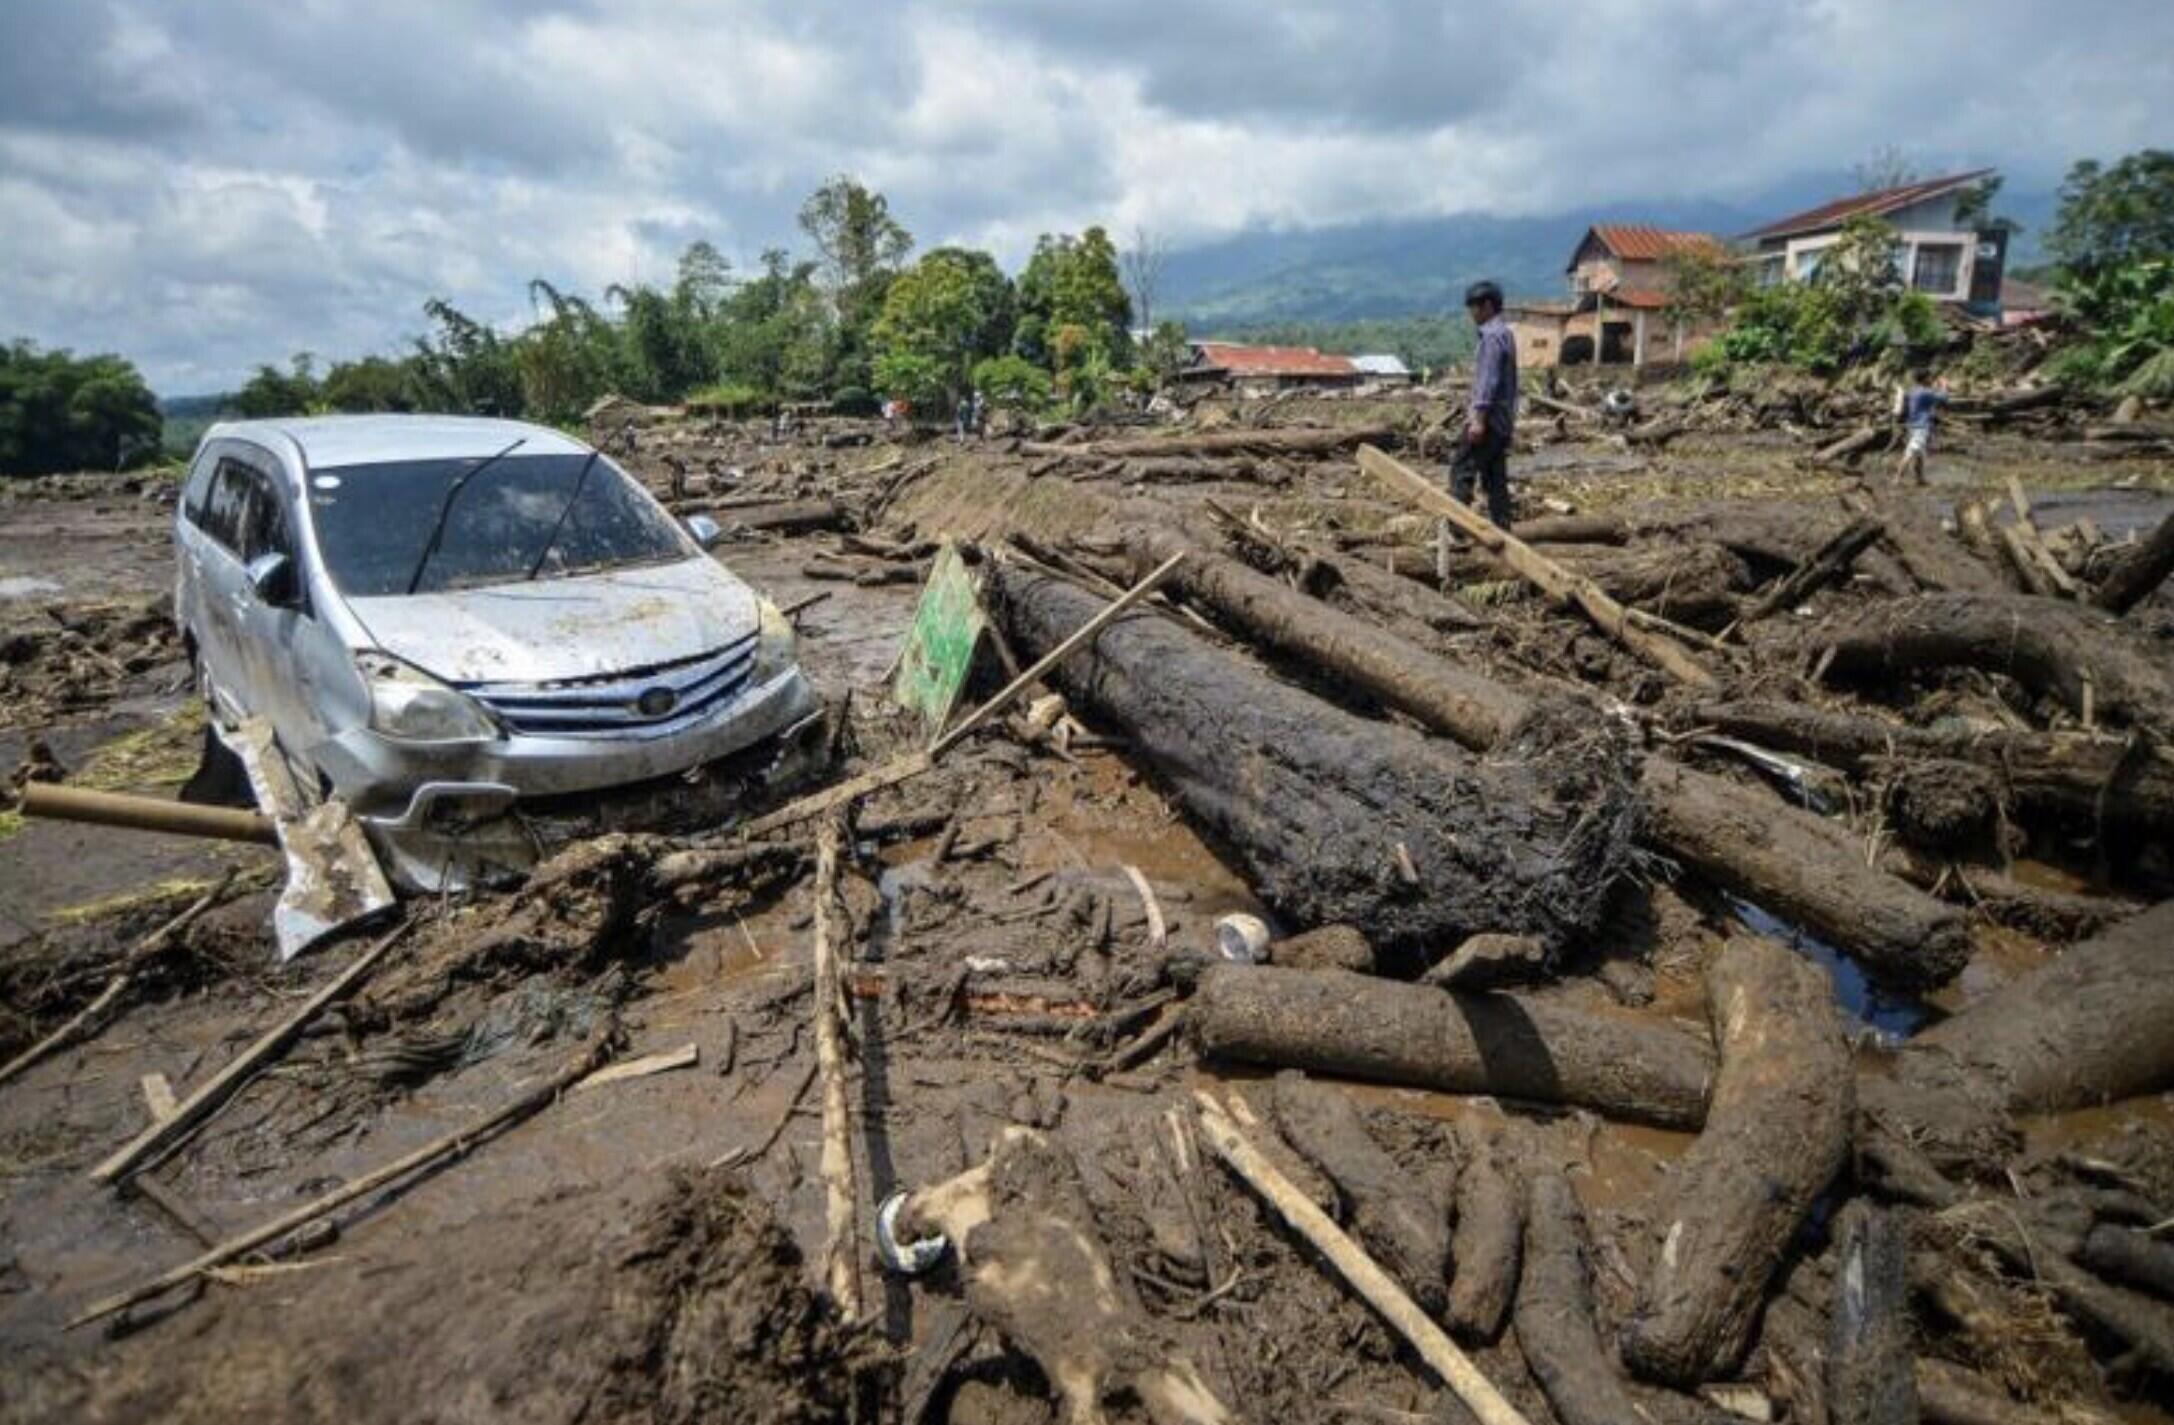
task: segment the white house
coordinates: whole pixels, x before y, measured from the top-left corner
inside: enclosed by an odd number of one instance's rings
[[[1961,304],[1992,314],[1999,309],[2008,235],[2002,228],[1982,228],[1962,217],[1961,206],[1994,172],[1983,169],[1839,199],[1766,225],[1743,236],[1762,284],[1810,279],[1848,221],[1859,216],[1876,217],[1896,229],[1898,266],[1906,283],[1936,300]]]

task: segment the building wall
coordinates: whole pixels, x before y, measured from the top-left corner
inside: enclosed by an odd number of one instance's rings
[[[1885,214],[1882,219],[1897,230],[1900,268],[1906,282],[1937,301],[1963,302],[1969,295],[1977,251],[1976,230],[1956,221],[1961,194],[1949,194]],[[1777,249],[1782,253],[1782,280],[1807,280],[1826,251],[1841,238],[1839,229],[1762,244],[1768,254]]]
[[[1565,317],[1556,314],[1513,312],[1508,317],[1520,370],[1544,369],[1559,364]]]

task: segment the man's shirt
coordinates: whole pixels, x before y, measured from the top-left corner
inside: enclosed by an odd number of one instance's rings
[[[1933,425],[1937,408],[1948,403],[1948,397],[1940,392],[1929,388],[1921,387],[1911,389],[1905,398],[1904,411],[1905,423],[1908,428],[1930,430]]]
[[[1518,394],[1518,378],[1513,334],[1499,313],[1480,327],[1475,362],[1475,374],[1470,403],[1472,412],[1484,421],[1488,429],[1506,439],[1512,435]]]

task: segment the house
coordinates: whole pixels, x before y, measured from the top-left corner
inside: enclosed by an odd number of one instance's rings
[[[1364,386],[1373,390],[1414,385],[1417,379],[1415,373],[1398,357],[1392,354],[1357,354],[1349,358],[1352,365],[1359,373]]]
[[[1899,270],[1910,287],[1938,301],[1960,304],[1991,317],[2000,311],[2008,233],[2001,227],[1980,227],[1963,206],[1995,172],[1981,169],[1838,199],[1773,222],[1743,236],[1761,285],[1810,279],[1849,221],[1862,217],[1876,218],[1895,228]]]
[[[1296,388],[1341,389],[1358,385],[1363,378],[1360,369],[1347,357],[1325,354],[1311,347],[1283,346],[1260,346],[1214,341],[1191,341],[1192,362],[1176,374],[1178,380],[1191,383],[1227,382],[1241,394],[1258,395]]]
[[[1633,224],[1601,224],[1589,228],[1573,251],[1565,270],[1571,296],[1568,302],[1519,302],[1506,307],[1521,365],[1535,368],[1593,362],[1634,366],[1683,360],[1689,344],[1702,334],[1672,311],[1672,260],[1688,256],[1727,257],[1729,248],[1716,236]]]

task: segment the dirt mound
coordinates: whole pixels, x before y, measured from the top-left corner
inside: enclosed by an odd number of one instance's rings
[[[91,1361],[30,1363],[0,1394],[0,1414],[22,1420],[349,1421],[362,1400],[373,1418],[440,1421],[655,1422],[726,1420],[783,1424],[848,1419],[875,1359],[863,1340],[838,1326],[805,1282],[799,1251],[764,1203],[735,1174],[684,1172],[619,1202],[584,1193],[544,1199],[525,1212],[483,1215],[446,1236],[406,1243],[366,1273],[336,1256],[306,1271],[216,1290],[216,1317],[199,1313],[95,1350]],[[220,1346],[206,1352],[189,1344],[216,1319]]]

